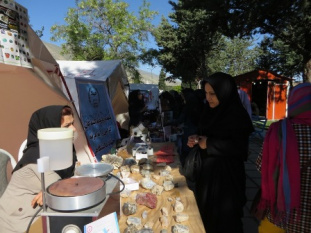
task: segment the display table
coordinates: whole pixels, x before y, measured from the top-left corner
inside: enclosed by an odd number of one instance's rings
[[[184,176],[181,175],[179,171],[180,163],[176,152],[174,163],[168,164],[172,169],[171,174],[173,177],[173,181],[175,185],[175,188],[169,191],[163,191],[161,195],[157,197],[157,208],[151,209],[143,205],[137,204],[137,212],[130,216],[141,218],[143,227],[148,222],[152,222],[153,226],[152,228],[154,232],[160,232],[161,229],[167,229],[167,232],[171,232],[172,226],[178,224],[173,216],[176,214],[173,208],[176,199],[181,201],[184,206],[183,212],[189,216],[188,220],[179,224],[188,226],[189,232],[198,233],[196,232],[204,233],[205,231],[199,212],[193,192],[188,187]],[[145,189],[140,186],[138,191],[132,191],[129,197],[120,197],[116,195],[109,197],[106,205],[98,217],[102,217],[113,212],[117,212],[119,221],[120,232],[123,233],[127,226],[126,222],[129,216],[123,214],[120,210],[125,202],[135,202],[136,193],[147,192],[151,191]],[[164,228],[159,220],[162,215],[161,210],[162,207],[166,207],[168,211],[169,226]],[[42,232],[42,221],[40,217],[32,226],[30,232],[37,233]],[[174,143],[167,142],[165,143],[152,143],[155,153],[166,145],[173,145]],[[143,177],[139,174],[131,174],[130,178],[140,181]],[[157,174],[165,167],[158,166],[154,166],[154,173]],[[163,180],[162,176],[158,181],[152,180],[162,185]],[[145,210],[147,213],[147,217],[143,220],[142,215]]]
[[[183,213],[189,214],[189,220],[184,222],[180,223],[189,227],[189,232],[198,233],[196,232],[204,233],[205,231],[199,212],[195,198],[193,192],[188,188],[185,177],[180,174],[179,170],[180,164],[178,156],[175,149],[175,163],[168,164],[172,169],[171,174],[174,179],[173,181],[176,186],[175,188],[169,191],[163,191],[161,196],[157,196],[157,206],[155,209],[151,209],[145,206],[141,205],[137,205],[137,212],[130,216],[138,217],[142,219],[142,224],[143,226],[146,222],[150,222],[154,223],[153,228],[152,228],[154,232],[160,232],[161,229],[167,229],[167,232],[171,232],[171,227],[177,223],[175,221],[173,217],[176,213],[174,211],[172,206],[175,202],[176,198],[180,200],[184,205],[184,209]],[[163,228],[159,219],[162,215],[161,210],[162,207],[166,207],[168,209],[169,213],[168,219],[170,224],[167,228]],[[125,202],[135,202],[135,194],[142,192],[151,192],[145,189],[140,186],[139,191],[132,191],[131,197],[125,198],[121,198],[121,209]],[[127,226],[126,222],[128,217],[124,215],[121,210],[121,214],[119,220],[120,232],[122,233]],[[174,143],[167,142],[165,143],[152,143],[153,149],[154,147],[154,154],[164,146],[170,144],[174,145]],[[131,178],[138,180],[142,180],[142,176],[139,174],[131,174]],[[159,166],[154,166],[154,173],[158,174],[163,167]],[[142,213],[147,210],[147,218],[145,219],[142,218]],[[161,183],[162,180],[156,181],[153,179],[151,179],[157,183]]]

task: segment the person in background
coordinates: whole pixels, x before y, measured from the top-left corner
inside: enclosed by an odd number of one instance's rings
[[[249,136],[254,130],[249,116],[242,104],[239,97],[236,84],[232,76],[219,72],[210,76],[204,80],[204,88],[207,103],[199,123],[199,133],[195,135],[191,135],[188,140],[188,146],[191,147],[198,144],[200,148],[200,153],[202,160],[202,167],[195,185],[195,196],[204,225],[207,233],[243,233],[243,227],[242,221],[243,213],[243,207],[246,202],[245,187],[246,178],[245,174],[244,161],[248,154],[248,142]]]
[[[247,94],[244,90],[240,89],[238,89],[238,92],[242,103],[244,107],[247,111],[250,117],[251,119],[252,117],[252,109],[251,104],[249,98]]]
[[[173,111],[174,110],[175,102],[174,98],[171,93],[167,91],[163,91],[159,96],[159,98],[161,106],[161,112],[169,111]]]
[[[27,140],[27,147],[24,151],[22,157],[15,167],[10,181],[4,193],[0,199],[0,232],[7,233],[20,233],[25,232],[31,219],[43,204],[41,185],[41,175],[38,171],[37,165],[37,161],[40,157],[39,152],[39,141],[37,137],[37,132],[39,129],[59,127],[72,128],[75,132],[75,127],[73,126],[74,120],[72,109],[68,106],[55,106],[57,105],[41,108],[33,113],[30,119]],[[68,178],[74,175],[74,170],[77,159],[74,149],[73,152],[73,163],[69,168],[62,170],[45,172],[45,183],[46,187],[60,179]]]
[[[133,126],[135,127],[139,125],[143,120],[143,112],[147,110],[147,106],[146,106],[144,101],[143,96],[140,90],[134,90],[130,92],[129,97],[129,116],[130,118],[129,123],[129,127]]]
[[[269,232],[278,233],[304,233],[311,232],[311,200],[310,196],[311,190],[311,91],[311,83],[304,83],[296,86],[291,90],[288,99],[288,110],[287,118],[271,124],[265,137],[262,152],[259,156],[256,162],[258,170],[261,172],[261,198],[257,208],[264,213],[264,218],[261,222],[259,228],[259,233],[264,233]]]
[[[198,126],[201,115],[204,108],[204,97],[205,99],[204,91],[201,89],[194,90],[190,88],[182,89],[182,95],[184,99],[185,103],[181,114],[179,118],[175,122],[175,124],[181,124],[182,126],[183,132],[181,140],[180,161],[183,167],[184,165],[185,159],[189,153],[191,149],[187,146],[188,138],[189,136],[194,134],[198,132]]]
[[[184,105],[184,102],[182,96],[178,92],[174,90],[170,90],[169,93],[173,96],[174,100],[173,113],[173,118],[176,119],[180,116],[182,110]]]

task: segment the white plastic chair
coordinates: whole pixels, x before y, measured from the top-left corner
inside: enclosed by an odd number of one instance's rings
[[[22,158],[23,154],[23,150],[26,149],[27,145],[26,147],[27,143],[27,139],[25,140],[24,140],[19,149],[18,156],[18,161]]]
[[[14,169],[16,165],[16,161],[12,155],[8,152],[6,150],[0,149],[0,197],[1,197],[6,188],[8,183],[7,172],[7,166],[9,159],[11,164],[13,169]]]

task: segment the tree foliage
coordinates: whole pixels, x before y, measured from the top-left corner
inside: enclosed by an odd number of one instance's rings
[[[258,33],[267,34],[277,43],[283,46],[283,51],[287,50],[297,55],[303,65],[303,70],[299,71],[304,74],[304,81],[311,81],[311,6],[311,2],[306,0],[260,0],[199,0],[183,0],[183,7],[189,10],[204,9],[208,9],[212,16],[206,23],[213,23],[215,27],[219,28],[219,31],[225,35],[232,37],[237,35],[242,37],[245,36],[251,36]],[[283,68],[277,71],[283,71]],[[297,73],[296,70],[291,73]],[[284,64],[280,64],[282,67]]]
[[[159,76],[159,81],[158,86],[160,90],[166,91],[166,85],[165,83],[166,75],[163,69],[161,69]]]
[[[158,54],[159,63],[170,73],[175,77],[181,77],[183,83],[187,83],[191,86],[195,82],[209,74],[219,71],[226,72],[235,75],[250,71],[256,67],[255,63],[256,59],[260,54],[260,48],[252,46],[252,41],[247,39],[241,39],[237,37],[231,38],[223,36],[219,27],[214,22],[215,19],[213,14],[204,8],[194,10],[186,7],[182,0],[177,3],[171,3],[174,7],[174,12],[169,16],[171,23],[166,19],[163,19],[160,25],[156,31],[156,40],[159,47]]]
[[[252,70],[256,69],[258,57],[260,57],[263,51],[257,46],[253,46],[253,41],[248,39],[243,39],[236,37],[232,39],[222,36],[219,40],[217,45],[215,45],[211,51],[207,55],[207,61],[206,65],[209,73],[224,72],[234,76],[248,72]]]
[[[171,2],[175,12],[169,15],[172,25],[167,19],[163,18],[160,25],[155,33],[156,41],[159,48],[158,53],[159,51],[158,59],[160,64],[164,67],[167,72],[171,73],[174,78],[181,78],[183,82],[187,83],[192,81],[197,77],[202,77],[206,76],[206,54],[213,46],[219,37],[220,35],[214,32],[206,30],[206,20],[209,16],[204,9],[195,11],[184,10],[180,2],[178,4]]]
[[[289,48],[289,46],[284,44],[284,42],[280,40],[275,40],[269,37],[265,37],[260,44],[262,50],[262,54],[260,56],[258,60],[258,67],[262,68],[266,70],[277,71],[283,75],[287,77],[294,77],[298,79],[302,79],[302,71],[303,69],[302,56],[297,54]]]
[[[65,42],[62,46],[63,52],[72,54],[74,60],[106,60],[121,59],[127,68],[134,69],[138,66],[139,57],[145,50],[144,42],[148,41],[148,35],[153,31],[153,26],[151,22],[157,12],[149,10],[149,3],[145,0],[143,0],[142,5],[139,10],[137,16],[128,10],[128,4],[120,0],[76,0],[76,7],[69,9],[65,18],[66,25],[53,25],[51,31],[53,34],[52,40],[56,41],[61,40]]]
[[[129,74],[129,80],[133,81],[131,82],[137,84],[142,83],[141,76],[139,72],[137,71],[139,70],[134,70],[130,73],[132,74]]]

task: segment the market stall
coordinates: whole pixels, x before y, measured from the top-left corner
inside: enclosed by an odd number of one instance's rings
[[[144,227],[151,227],[154,232],[159,232],[163,229],[167,229],[171,233],[171,229],[177,225],[182,225],[189,229],[189,232],[205,232],[198,208],[192,191],[188,187],[184,176],[181,175],[179,171],[180,163],[175,148],[175,144],[170,142],[165,142],[163,143],[152,143],[155,155],[157,154],[165,156],[165,154],[170,148],[174,148],[174,162],[167,165],[164,163],[156,163],[153,167],[154,169],[150,179],[157,184],[150,190],[142,187],[142,180],[144,177],[139,173],[131,174],[130,177],[141,182],[139,190],[133,192],[127,197],[121,198],[121,208],[123,209],[125,203],[133,203],[137,202],[137,194],[151,193],[155,193],[157,198],[157,202],[154,209],[146,206],[138,204],[136,213],[132,215],[126,216],[122,210],[119,221],[120,228],[120,232],[123,232],[128,227],[129,217],[136,217],[141,220],[141,225]],[[164,190],[170,188],[162,184],[166,181],[170,181],[172,179],[174,186],[175,187],[168,191]],[[163,192],[154,190],[156,185],[164,186]],[[180,209],[177,207],[181,202]],[[177,221],[181,221],[180,223],[175,220],[180,217]],[[184,222],[182,218],[187,219]]]
[[[154,156],[149,157],[154,161],[158,160],[160,163],[153,163],[153,168],[146,169],[147,166],[141,165],[139,171],[134,169],[134,165],[127,177],[141,184],[130,183],[130,189],[136,189],[138,186],[138,190],[123,192],[119,195],[108,196],[104,206],[100,212],[98,219],[113,212],[117,213],[120,232],[124,232],[128,228],[130,224],[136,225],[136,229],[145,228],[150,228],[155,232],[160,232],[163,228],[172,233],[173,228],[179,228],[188,229],[184,232],[205,232],[193,192],[188,187],[184,176],[180,175],[179,168],[180,164],[174,143],[170,142],[165,142],[161,143],[151,143]],[[127,150],[121,150],[117,156],[122,157],[125,161],[131,158],[132,145],[128,145]],[[32,227],[30,232],[42,233],[42,221],[40,218]],[[121,166],[113,171],[114,174],[120,173],[120,175],[126,177],[126,170],[123,161]],[[161,162],[165,156],[171,156],[175,159],[173,163],[166,164]],[[142,185],[142,181],[149,177],[154,184],[144,184],[145,188]],[[138,200],[138,196],[146,197],[147,193],[151,198],[142,202]],[[150,170],[150,176],[146,175],[142,176],[142,170]],[[124,206],[134,206],[135,211],[133,213],[133,208],[127,208]],[[173,186],[169,184],[172,181]],[[166,185],[163,184],[167,181]]]

